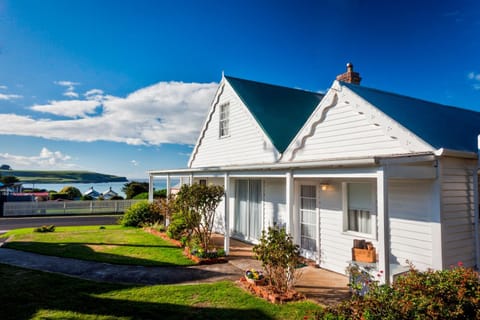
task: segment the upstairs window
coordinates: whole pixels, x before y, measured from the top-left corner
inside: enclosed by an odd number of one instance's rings
[[[221,105],[219,110],[220,112],[219,123],[219,138],[226,137],[229,135],[229,103],[225,103]]]

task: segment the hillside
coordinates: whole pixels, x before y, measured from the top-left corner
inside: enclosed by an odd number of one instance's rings
[[[0,176],[14,176],[24,183],[93,183],[116,182],[125,182],[129,181],[125,177],[121,177],[113,175],[104,174],[86,171],[46,171],[24,170],[0,170]]]

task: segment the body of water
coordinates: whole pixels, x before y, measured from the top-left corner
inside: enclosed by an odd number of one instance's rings
[[[55,184],[51,183],[47,184],[41,184],[23,183],[23,188],[29,188],[44,189],[48,191],[53,190],[57,192],[67,186],[75,187],[80,190],[82,194],[92,187],[99,193],[103,193],[107,192],[110,188],[121,196],[125,198],[125,193],[121,190],[127,182],[107,182],[105,183],[69,183]],[[155,190],[163,189],[166,188],[166,181],[155,181],[154,186]],[[148,182],[148,180],[137,179],[133,181],[140,182]]]

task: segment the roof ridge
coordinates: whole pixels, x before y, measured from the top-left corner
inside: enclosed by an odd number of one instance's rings
[[[250,82],[256,84],[264,85],[274,87],[281,89],[293,90],[310,94],[314,94],[322,96],[326,95],[323,93],[313,91],[304,89],[294,88],[283,85],[272,84],[270,83],[241,78],[225,75],[223,76],[227,79],[232,79],[237,80]]]
[[[480,114],[480,111],[476,111],[474,110],[456,106],[448,105],[441,103],[427,100],[420,98],[409,96],[405,94],[402,94],[388,91],[370,87],[339,81],[341,85],[344,85],[348,87],[351,86],[376,92],[393,96],[396,96],[401,98],[405,98],[418,101],[424,103],[432,104],[457,110],[466,111],[471,112],[476,114]]]

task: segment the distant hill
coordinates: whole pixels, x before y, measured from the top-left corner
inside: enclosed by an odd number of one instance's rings
[[[122,177],[86,171],[50,171],[22,170],[0,170],[1,176],[15,176],[23,183],[40,183],[38,184],[47,183],[94,183],[117,182],[128,182],[127,177]]]

